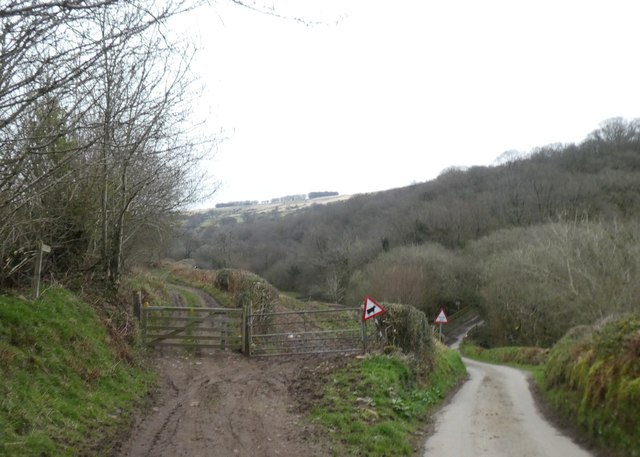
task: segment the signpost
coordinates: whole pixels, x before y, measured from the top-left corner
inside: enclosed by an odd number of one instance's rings
[[[362,322],[361,327],[362,333],[363,349],[366,354],[367,348],[367,336],[366,321],[375,317],[385,312],[384,308],[372,299],[370,296],[366,296],[364,301],[363,308]]]
[[[439,336],[441,342],[442,340],[442,324],[446,324],[448,323],[448,319],[445,313],[443,308],[442,307],[434,322],[439,324]]]
[[[40,294],[40,281],[43,259],[44,253],[51,253],[51,247],[41,242],[40,242],[37,256],[36,260],[34,276],[34,295],[35,299],[38,299]]]

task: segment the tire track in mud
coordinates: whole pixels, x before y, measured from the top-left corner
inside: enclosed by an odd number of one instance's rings
[[[319,441],[312,425],[306,422],[298,411],[299,407],[289,388],[303,366],[317,364],[317,360],[299,358],[279,359],[249,359],[238,353],[219,350],[204,357],[169,355],[156,358],[160,382],[152,407],[145,415],[137,420],[131,436],[113,455],[117,457],[194,457],[215,456],[296,457],[300,456],[319,457],[329,454]]]

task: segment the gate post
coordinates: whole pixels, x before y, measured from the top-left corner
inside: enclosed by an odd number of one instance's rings
[[[140,310],[140,320],[142,337],[142,341],[146,346],[146,340],[147,312],[147,308],[145,307],[141,307]]]
[[[228,320],[227,315],[221,315],[220,317],[220,321],[222,325],[221,332],[220,330],[221,340],[221,348],[225,350],[226,344],[226,342],[228,334]]]
[[[250,318],[249,307],[248,303],[243,306],[242,317],[242,350],[245,355],[249,357],[251,356],[250,347],[250,324],[249,320]]]
[[[365,353],[366,355],[367,349],[367,331],[366,327],[367,321],[362,319],[361,324],[362,337],[363,347],[363,353]]]
[[[141,291],[135,291],[137,292],[133,292],[133,314],[136,319],[140,322],[141,318],[142,295]]]

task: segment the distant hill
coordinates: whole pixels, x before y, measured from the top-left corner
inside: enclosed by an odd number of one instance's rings
[[[417,246],[427,243],[436,243],[448,249],[460,250],[473,241],[500,230],[533,226],[562,218],[624,221],[639,219],[640,210],[640,122],[617,118],[606,121],[579,144],[556,144],[537,148],[524,157],[506,153],[494,167],[449,168],[434,180],[397,189],[367,194],[319,198],[285,204],[255,205],[194,214],[185,219],[182,235],[172,247],[171,256],[178,259],[188,257],[207,268],[231,266],[255,271],[281,289],[293,289],[307,295],[326,297],[331,288],[348,290],[355,274],[382,253],[404,246]]]
[[[257,215],[263,213],[275,211],[282,214],[288,214],[308,207],[316,204],[321,205],[343,201],[351,198],[351,195],[339,195],[337,192],[332,195],[316,197],[311,197],[303,199],[290,199],[288,200],[284,197],[263,202],[254,201],[250,201],[219,203],[213,208],[187,212],[189,218],[204,219],[212,221],[225,217],[233,217],[238,219],[238,221],[242,221],[246,215]]]
[[[308,194],[289,195],[281,197],[274,198],[270,200],[259,202],[256,200],[234,201],[215,204],[215,208],[222,208],[255,206],[259,206],[271,204],[285,204],[303,202],[307,200],[318,199],[332,197],[338,197],[340,193],[336,192],[321,191],[323,192],[311,192]]]

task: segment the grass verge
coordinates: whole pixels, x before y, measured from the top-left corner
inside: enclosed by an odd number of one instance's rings
[[[415,441],[415,432],[425,427],[429,412],[445,398],[446,394],[467,375],[458,353],[437,345],[434,368],[426,380],[420,380],[407,357],[395,354],[374,356],[358,359],[330,375],[326,382],[321,402],[311,409],[311,418],[328,430],[333,444],[332,451],[334,456],[384,456],[389,457],[413,455],[419,446]]]
[[[212,297],[223,306],[228,307],[232,307],[233,301],[231,294],[217,288],[215,284],[216,272],[212,270],[207,270],[197,269],[190,266],[177,263],[166,264],[170,271],[167,276],[167,280],[178,285],[183,285],[200,289]]]
[[[510,366],[531,371],[539,370],[545,364],[550,350],[536,347],[499,347],[487,349],[477,345],[472,342],[465,340],[460,347],[461,353],[466,357],[483,362]]]
[[[0,455],[16,456],[42,456],[111,455],[112,445],[120,433],[129,428],[133,419],[133,408],[139,404],[154,382],[153,375],[143,367],[118,357],[105,326],[92,308],[64,289],[54,288],[45,292],[40,300],[33,302],[9,296],[0,296]]]

